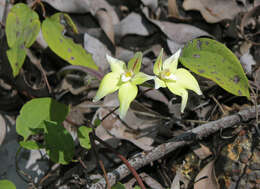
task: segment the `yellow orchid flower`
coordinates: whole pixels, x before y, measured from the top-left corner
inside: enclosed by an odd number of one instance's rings
[[[188,97],[188,93],[187,89],[192,90],[198,94],[198,95],[202,95],[202,93],[198,84],[197,81],[188,70],[181,68],[177,69],[178,61],[181,51],[181,49],[179,50],[173,55],[167,59],[163,62],[162,61],[163,53],[163,49],[162,49],[159,56],[156,61],[154,66],[153,71],[156,76],[154,77],[155,85],[155,89],[157,89],[161,87],[166,87],[174,94],[182,97],[181,108],[181,112],[183,113],[187,103]]]
[[[153,79],[153,77],[146,74],[140,71],[142,60],[142,52],[137,52],[133,58],[128,62],[128,66],[122,61],[112,57],[108,55],[106,55],[107,60],[110,64],[111,72],[105,75],[101,82],[98,90],[93,100],[95,102],[99,100],[105,96],[118,90],[118,96],[120,105],[119,110],[119,114],[120,118],[124,118],[126,114],[131,102],[134,100],[137,95],[138,91],[137,85],[141,84],[148,80]]]

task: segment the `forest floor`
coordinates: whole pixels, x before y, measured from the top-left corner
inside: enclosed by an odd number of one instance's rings
[[[18,1],[12,3],[23,2],[34,8],[41,20],[58,12],[66,12],[71,17],[78,29],[78,34],[68,31],[68,36],[81,45],[91,54],[102,75],[111,71],[105,54],[127,62],[140,50],[143,54],[142,72],[152,75],[154,63],[162,48],[164,49],[164,60],[193,39],[203,37],[214,39],[226,45],[239,59],[249,81],[251,99],[231,94],[210,80],[192,73],[197,80],[204,95],[198,95],[189,90],[189,100],[184,112],[180,113],[181,98],[162,88],[158,90],[150,90],[146,87],[140,86],[138,96],[133,102],[124,120],[120,119],[115,109],[119,104],[116,93],[107,96],[95,104],[92,100],[97,91],[100,81],[94,78],[87,70],[71,65],[52,52],[41,36],[37,37],[36,41],[30,48],[32,55],[27,57],[19,75],[14,78],[5,53],[0,53],[0,163],[0,179],[8,179],[14,182],[18,189],[33,188],[57,188],[62,189],[91,188],[106,188],[104,174],[97,161],[102,161],[111,185],[120,181],[127,189],[131,189],[138,185],[135,178],[120,159],[117,154],[124,156],[135,169],[147,188],[158,189],[168,188],[173,189],[220,189],[260,189],[260,137],[258,117],[260,110],[259,104],[260,72],[260,0],[232,0],[228,1],[212,0],[123,0],[54,0]],[[31,98],[50,97],[71,106],[70,112],[63,125],[71,133],[76,144],[75,161],[67,165],[55,164],[50,161],[44,150],[21,150],[17,158],[20,137],[15,133],[15,121],[22,106]],[[116,153],[109,148],[97,142],[95,147],[97,154],[82,148],[77,139],[77,129],[83,125],[89,126],[97,117],[103,122],[95,129],[96,136],[112,146]],[[11,6],[10,1],[0,0],[0,14],[1,27],[0,32],[1,52],[5,52],[8,48],[4,31],[6,17]]]

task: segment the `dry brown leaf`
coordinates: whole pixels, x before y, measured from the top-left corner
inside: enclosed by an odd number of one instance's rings
[[[153,10],[153,11],[156,10],[157,6],[158,8],[158,0],[141,0],[144,5],[147,6]]]
[[[146,96],[154,100],[159,101],[167,105],[168,105],[169,101],[161,91],[157,90],[150,90],[144,94]],[[145,91],[149,89],[150,88],[140,86],[140,90],[144,92]]]
[[[171,184],[171,189],[180,189],[180,179],[179,172],[177,171],[172,183]]]
[[[110,14],[106,11],[102,9],[101,9],[96,12],[96,16],[102,29],[103,29],[105,33],[112,43],[115,45],[114,32],[113,21]]]
[[[97,127],[96,131],[96,135],[102,139],[107,140],[113,138],[123,139],[131,142],[140,148],[146,151],[152,149],[153,137],[151,134],[157,134],[154,130],[158,124],[158,122],[153,120],[145,120],[137,118],[131,110],[129,109],[125,118],[124,119],[124,123],[120,120],[119,120],[117,115],[111,114],[103,121],[101,125]],[[113,108],[118,106],[118,100],[116,94],[112,94],[105,97],[103,107],[112,107],[110,111],[108,108],[99,108],[96,113],[93,119],[94,121],[97,117],[101,119],[107,115]],[[126,122],[127,126],[124,124]]]
[[[195,180],[194,189],[220,189],[219,185],[216,178],[214,166],[215,160],[213,160],[207,164],[199,173],[196,177]]]
[[[254,80],[254,84],[259,88],[260,88],[260,66],[255,72]]]
[[[146,9],[143,9],[143,12],[148,20],[158,27],[168,38],[170,40],[177,44],[176,45],[176,46],[185,44],[187,42],[195,38],[203,36],[207,36],[212,37],[209,33],[198,28],[194,26],[186,24],[180,24],[164,21],[160,21],[152,19],[149,17],[148,12]]]
[[[179,14],[178,8],[176,0],[168,0],[168,12],[169,16],[173,16],[174,17],[179,18],[180,15]]]
[[[149,175],[145,173],[141,173],[140,175],[142,179],[149,187],[149,188],[154,189],[164,189],[164,187],[162,187],[160,183],[159,183],[150,176]]]
[[[201,147],[197,149],[193,150],[193,151],[199,158],[200,159],[202,160],[210,156],[211,154],[212,156],[212,153],[208,147],[200,143],[200,145]]]
[[[84,35],[84,47],[87,51],[88,52],[92,54],[92,57],[94,61],[97,65],[102,71],[108,70],[109,66],[109,64],[106,59],[106,54],[111,54],[110,52],[103,43],[102,43],[97,39],[93,37],[86,33]]]
[[[171,189],[178,189],[182,188],[183,189],[187,189],[190,182],[190,180],[185,177],[187,176],[184,176],[182,171],[179,167],[176,171],[175,177],[174,178],[171,184]],[[182,182],[182,186],[181,184]]]
[[[134,52],[132,51],[119,46],[117,46],[116,49],[116,53],[115,57],[117,57],[119,59],[125,61],[123,62],[127,62],[134,56]]]
[[[167,39],[167,45],[172,54],[173,54],[178,51],[178,49],[182,48],[184,45],[185,44],[180,44],[176,42],[172,41],[174,40]]]
[[[121,20],[119,24],[115,25],[114,29],[115,33],[115,36],[120,39],[122,37],[126,35],[133,35],[148,36],[154,32],[155,30],[156,29],[152,27],[147,24],[149,23],[145,24],[143,19],[140,14],[134,13],[132,13],[130,14],[122,20]]]
[[[109,5],[107,1],[103,0],[42,0],[42,1],[47,3],[56,9],[62,12],[73,13],[78,13],[76,14],[82,13],[86,13],[90,12],[93,16],[95,16],[97,11],[102,9],[107,11],[112,19],[112,23],[116,25],[119,21],[119,19],[116,13],[113,8]]]
[[[195,38],[202,36],[211,36],[210,34],[194,26],[186,24],[178,24],[170,22],[164,21],[160,21],[152,20],[153,23],[158,26],[165,35],[170,39],[177,43],[182,44],[187,42]]]
[[[4,119],[2,115],[0,113],[0,146],[1,146],[5,138],[6,134],[6,124]]]
[[[252,24],[255,25],[259,24],[259,19],[258,19],[260,15],[260,3],[259,5],[255,7],[251,10],[246,13],[243,17],[241,21],[240,29],[241,31],[242,36],[248,41],[254,45],[260,45],[259,41],[258,43],[257,40],[257,36],[259,36],[259,31],[255,32],[250,32],[249,35],[247,33],[246,35],[244,30],[246,26],[251,25],[253,21],[255,24]],[[253,31],[255,28],[255,26],[252,28],[254,28]]]
[[[196,10],[200,11],[203,17],[207,22],[211,23],[215,23],[219,22],[224,19],[233,19],[237,14],[245,9],[237,4],[236,1],[232,0],[226,1],[228,0],[197,0],[195,3],[194,0],[186,0],[183,2],[183,6],[185,10]]]

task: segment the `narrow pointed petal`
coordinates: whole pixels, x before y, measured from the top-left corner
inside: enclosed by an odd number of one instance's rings
[[[153,71],[155,75],[159,75],[162,70],[162,63],[163,53],[163,49],[162,49],[159,55],[160,56],[158,56],[153,68]]]
[[[154,77],[155,87],[155,89],[159,89],[160,87],[165,88],[166,86],[165,82],[157,77]]]
[[[126,82],[126,83],[120,86],[118,95],[120,104],[119,113],[120,118],[122,119],[124,118],[126,114],[128,109],[129,109],[130,103],[134,100],[137,95],[138,90],[136,85],[135,85],[130,82]]]
[[[110,67],[112,72],[115,72],[120,73],[120,74],[125,72],[126,68],[126,66],[124,62],[118,59],[112,57],[107,54],[106,56],[108,63],[109,61]]]
[[[139,72],[141,67],[142,61],[142,54],[141,52],[137,52],[133,58],[128,62],[128,70],[132,70],[135,74]]]
[[[188,70],[181,68],[179,69],[177,69],[177,72],[176,70],[175,75],[177,78],[176,82],[184,88],[192,90],[198,94],[198,95],[202,95],[202,93],[199,86],[197,81],[194,77]]]
[[[106,74],[102,80],[101,82],[98,90],[95,97],[94,96],[93,102],[96,102],[105,96],[116,91],[119,88],[118,85],[120,79],[120,75],[119,74],[114,72],[109,72],[111,73]]]
[[[148,75],[142,72],[140,72],[136,74],[133,78],[131,82],[136,85],[139,85],[149,80],[153,79],[153,76]]]
[[[166,82],[166,84],[170,91],[174,94],[182,97],[181,106],[181,113],[183,113],[185,108],[187,104],[188,97],[188,93],[186,89],[185,89],[181,86],[175,82]]]
[[[169,72],[175,73],[176,69],[177,71],[178,61],[181,51],[181,50],[180,48],[177,52],[170,57],[165,60],[163,64],[163,70],[168,69],[171,71]]]

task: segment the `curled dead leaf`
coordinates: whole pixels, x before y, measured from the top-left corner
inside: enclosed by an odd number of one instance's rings
[[[200,11],[203,17],[207,22],[211,23],[215,23],[219,22],[224,19],[232,19],[240,12],[244,11],[245,9],[237,4],[236,1],[216,0],[199,0],[194,3],[194,0],[186,0],[183,2],[183,6],[185,10],[196,10]]]
[[[257,19],[260,15],[260,5],[259,5],[255,7],[244,15],[241,22],[240,29],[242,34],[245,38],[248,41],[254,45],[260,45],[260,43],[255,41],[256,37],[260,35],[259,29],[256,33],[249,32],[251,33],[249,35],[245,34],[245,30],[244,30],[250,20],[250,19],[254,18],[256,18],[252,20],[255,22],[259,22],[259,19]]]
[[[96,135],[100,138],[104,140],[115,138],[120,139],[127,140],[134,144],[143,150],[148,151],[152,149],[153,138],[152,136],[156,133],[153,128],[157,126],[158,122],[157,121],[153,121],[140,119],[129,109],[123,123],[118,117],[116,112],[111,114],[97,127],[96,131]],[[103,107],[99,108],[94,116],[93,121],[98,118],[100,121],[111,112],[114,108],[118,106],[118,100],[116,94],[112,94],[105,97]]]
[[[214,166],[215,160],[213,160],[207,164],[199,173],[196,177],[195,180],[194,189],[206,189],[204,188],[211,189],[220,189],[219,185],[216,178]]]
[[[0,113],[0,146],[1,146],[5,138],[6,134],[6,124],[4,119],[2,115]]]
[[[103,29],[105,33],[112,43],[115,45],[114,32],[113,21],[110,14],[106,11],[102,9],[101,9],[96,12],[96,16],[102,29]]]
[[[208,147],[200,143],[200,145],[201,147],[192,151],[202,160],[210,156],[211,154],[212,156],[212,153]]]

